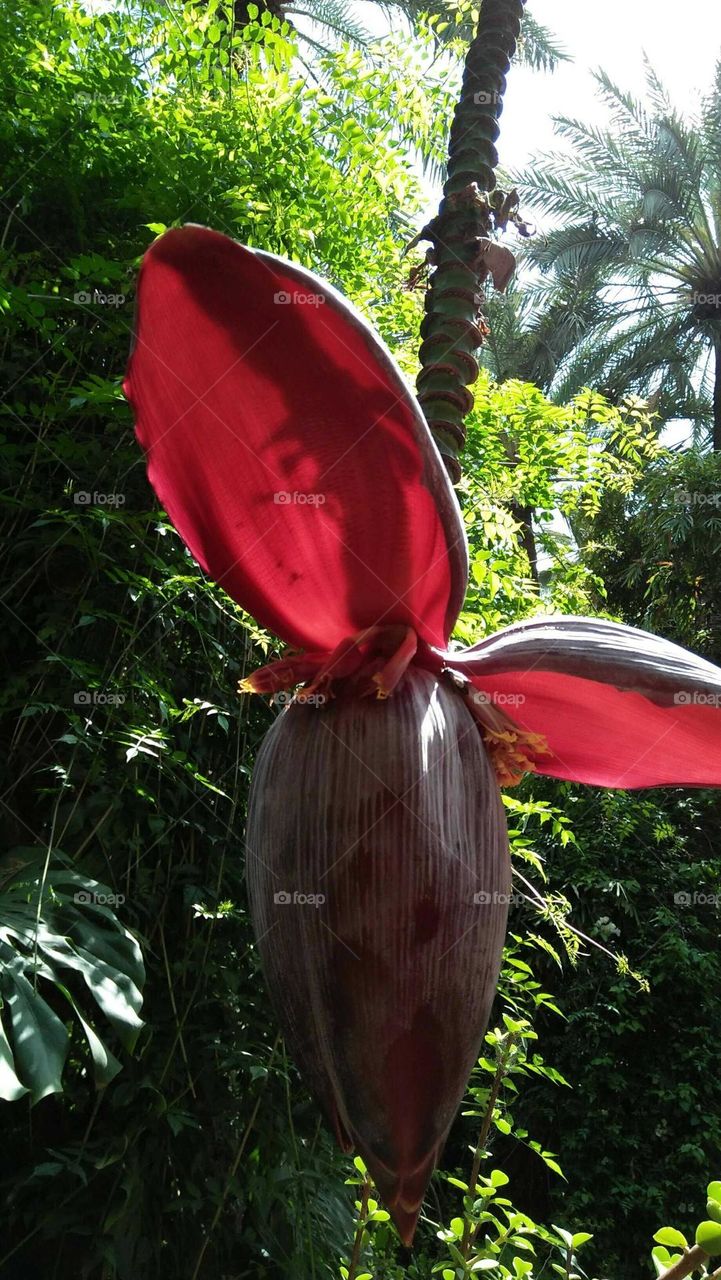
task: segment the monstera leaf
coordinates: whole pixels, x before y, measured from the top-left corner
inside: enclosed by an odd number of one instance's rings
[[[138,943],[106,903],[114,900],[110,889],[67,868],[55,866],[44,878],[26,865],[0,890],[0,1098],[9,1102],[29,1094],[33,1103],[62,1089],[62,1075],[71,1041],[67,1023],[78,1021],[88,1042],[96,1085],[106,1085],[122,1066],[90,1022],[86,1007],[90,996],[125,1048],[131,1049],[143,1024],[139,1016],[145,971]]]

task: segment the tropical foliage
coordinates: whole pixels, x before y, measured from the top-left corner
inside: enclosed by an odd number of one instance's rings
[[[396,26],[403,20],[411,30],[422,33],[430,29],[440,47],[463,57],[473,35],[479,11],[477,0],[367,0],[362,9],[348,0],[259,0],[234,0],[233,13],[234,22],[240,26],[259,17],[264,12],[289,24],[297,32],[300,44],[308,46],[309,53],[327,52],[345,42],[370,53],[374,44],[372,16]],[[532,67],[550,70],[567,57],[557,37],[527,14],[519,52],[522,60]],[[376,15],[366,16],[369,6],[376,10]]]
[[[687,417],[696,423],[702,440],[710,433],[716,448],[721,447],[721,271],[721,191],[719,187],[721,90],[721,67],[698,115],[685,117],[675,109],[655,72],[647,65],[645,101],[619,88],[603,72],[596,75],[600,94],[608,110],[609,124],[603,129],[566,117],[555,120],[564,148],[535,161],[520,178],[528,204],[552,216],[555,223],[531,244],[527,259],[542,272],[532,331],[543,330],[562,296],[572,300],[564,341],[551,344],[553,392],[562,400],[588,383],[613,396],[630,391],[652,395],[664,417]]]
[[[0,1260],[2,1277],[318,1277],[459,1278],[485,1270],[513,1280],[584,1271],[635,1279],[664,1220],[663,1262],[695,1235],[718,1148],[714,1027],[718,905],[675,902],[674,894],[717,894],[718,865],[708,841],[719,820],[713,795],[583,797],[570,787],[531,780],[506,797],[516,878],[511,933],[489,1033],[410,1257],[404,1254],[361,1168],[338,1152],[286,1056],[259,973],[245,901],[242,830],[253,755],[277,708],[234,694],[238,679],[273,653],[273,640],[202,574],[151,497],[119,387],[130,339],[135,274],[141,253],[164,226],[193,219],[311,266],[343,289],[379,329],[410,376],[415,373],[421,305],[401,253],[420,224],[422,201],[413,150],[441,159],[456,85],[434,62],[441,24],[385,46],[375,61],[361,47],[311,52],[262,5],[229,31],[219,6],[128,5],[93,13],[67,0],[8,3],[0,13],[3,315],[3,654],[9,675],[2,698],[4,851],[0,857],[0,1088],[4,1139],[0,1168],[5,1205]],[[497,382],[483,373],[476,387],[461,488],[474,569],[457,636],[464,641],[540,610],[603,612],[662,631],[717,659],[717,461],[696,450],[674,457],[658,445],[659,419],[634,397],[603,398],[593,366],[565,400],[552,376],[507,354]],[[460,46],[470,6],[457,4],[451,34]],[[318,83],[303,70],[312,55]]]

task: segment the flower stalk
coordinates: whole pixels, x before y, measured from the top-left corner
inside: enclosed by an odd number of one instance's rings
[[[496,186],[495,168],[499,160],[496,148],[506,80],[520,30],[525,0],[483,0],[476,34],[466,60],[461,94],[451,126],[446,180],[438,216],[420,234],[433,243],[428,258],[433,267],[425,300],[425,316],[421,326],[420,371],[417,381],[418,398],[453,484],[459,481],[461,473],[458,455],[465,442],[464,420],[474,404],[469,388],[479,375],[475,354],[488,331],[481,314],[483,281],[491,274],[498,290],[505,289],[516,263],[511,252],[491,239],[491,234],[516,218],[517,196],[491,195]]]

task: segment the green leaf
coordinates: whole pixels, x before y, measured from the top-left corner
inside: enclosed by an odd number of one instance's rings
[[[22,962],[16,958],[3,967],[3,991],[10,1011],[16,1062],[20,1079],[27,1085],[34,1103],[51,1094],[61,1092],[61,1076],[68,1049],[68,1034],[63,1024],[29,982],[22,971]]]
[[[95,1083],[99,1087],[105,1087],[121,1071],[122,1065],[107,1047],[82,1015],[69,991],[58,984],[74,1010],[75,1014],[82,1026],[88,1042],[93,1062]]]
[[[573,1235],[568,1231],[553,1224],[553,1228],[568,1247],[573,1247]]]
[[[0,1099],[7,1101],[15,1101],[29,1091],[20,1081],[15,1073],[12,1052],[1,1019],[0,1021]]]
[[[721,1224],[708,1220],[700,1223],[696,1230],[695,1241],[698,1246],[711,1256],[721,1254]]]
[[[654,1234],[653,1238],[657,1243],[673,1247],[687,1247],[687,1241],[684,1235],[676,1229],[669,1227],[665,1227],[660,1229]]]
[[[663,1274],[676,1259],[683,1255],[671,1255],[668,1249],[658,1244],[652,1251],[652,1259],[657,1277]]]

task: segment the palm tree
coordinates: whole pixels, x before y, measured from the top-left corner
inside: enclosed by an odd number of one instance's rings
[[[437,34],[439,44],[462,59],[475,34],[475,24],[458,0],[363,0],[362,4],[352,0],[254,0],[258,12],[266,11],[295,25],[297,19],[310,19],[319,31],[311,36],[299,30],[299,38],[316,51],[323,51],[345,40],[359,47],[367,46],[373,38],[363,21],[362,12],[370,8],[383,13],[391,21],[401,19],[413,30],[425,25],[429,17],[437,22],[444,19],[451,19]],[[519,53],[520,60],[537,69],[552,70],[568,56],[550,31],[526,15]],[[234,0],[234,22],[241,27],[247,23],[249,4],[253,13],[252,0]]]
[[[559,271],[557,278],[538,282],[526,277],[521,285],[513,283],[504,294],[491,294],[485,301],[485,310],[490,330],[482,351],[482,362],[498,383],[514,378],[533,383],[547,393],[551,391],[559,370],[572,352],[600,319],[603,308],[598,296],[595,274],[582,269],[577,271]]]
[[[685,119],[673,107],[661,82],[647,63],[648,108],[623,91],[601,72],[596,77],[611,117],[610,127],[599,129],[565,117],[555,120],[557,132],[571,144],[570,150],[536,158],[525,173],[516,177],[523,190],[525,203],[561,220],[561,224],[530,244],[526,259],[540,270],[548,286],[563,296],[564,282],[583,277],[594,301],[585,309],[586,326],[569,354],[560,360],[550,385],[555,397],[565,399],[589,383],[614,398],[626,392],[653,393],[663,417],[689,417],[701,429],[710,426],[714,449],[721,449],[721,62],[711,91],[694,118]]]

